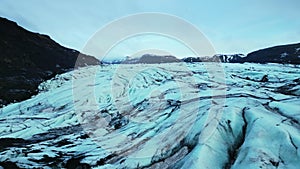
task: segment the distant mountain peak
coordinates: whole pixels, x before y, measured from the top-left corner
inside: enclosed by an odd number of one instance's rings
[[[292,64],[300,64],[300,42],[295,44],[281,45],[267,48],[258,50],[250,53],[245,56],[246,55],[240,54],[217,54],[211,57],[204,56],[183,58],[182,60],[186,62],[211,62],[218,61],[228,63],[242,63],[246,62],[259,63],[271,63]]]
[[[149,53],[151,54],[144,54],[140,57],[136,58],[128,58],[122,63],[131,64],[142,63],[147,64],[164,63],[180,62],[181,60],[175,57],[176,56],[168,55],[159,55],[153,54]]]

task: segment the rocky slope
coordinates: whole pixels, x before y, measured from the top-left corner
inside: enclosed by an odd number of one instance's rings
[[[300,43],[296,43],[298,44],[293,44],[277,46],[264,49],[263,49],[249,53],[242,61],[244,62],[263,63],[283,63],[290,64],[288,63],[296,64],[300,64]]]
[[[300,165],[300,133],[299,129],[300,119],[300,90],[299,67],[277,64],[234,64],[198,63],[194,64],[176,63],[166,64],[132,64],[87,67],[63,74],[41,84],[39,88],[43,91],[31,99],[18,103],[12,104],[0,109],[0,166],[7,168],[96,168],[100,169],[109,168],[149,168],[153,169],[176,168],[190,169],[195,168],[218,169],[239,168],[256,169],[298,169]]]
[[[92,65],[99,64],[99,61],[93,57],[81,54],[78,51],[66,48],[53,41],[49,36],[36,33],[30,32],[17,25],[16,23],[0,17],[0,92],[0,108],[4,105],[12,102],[24,100],[29,98],[33,95],[37,93],[37,87],[43,80],[49,79],[57,74],[65,72],[70,69],[74,68],[76,61],[78,61],[78,66]]]

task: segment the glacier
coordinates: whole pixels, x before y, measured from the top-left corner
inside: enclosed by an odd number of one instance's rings
[[[0,109],[0,168],[10,167],[27,168],[95,168],[99,169],[110,168],[188,168],[211,169],[266,168],[298,169],[300,165],[300,75],[300,68],[296,65],[269,64],[197,63],[166,63],[162,64],[130,64],[89,66],[59,75],[39,85],[39,94],[27,100],[9,105]]]

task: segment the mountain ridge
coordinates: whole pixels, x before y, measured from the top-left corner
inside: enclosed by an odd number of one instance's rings
[[[294,43],[292,44],[278,45],[271,47],[266,48],[257,50],[250,53],[243,59],[244,62],[261,63],[270,63],[268,62],[275,63],[283,63],[300,64],[300,43]]]
[[[95,65],[100,64],[100,61],[94,57],[82,54],[78,51],[64,47],[53,40],[47,35],[32,32],[20,27],[17,23],[4,18],[0,17],[0,53],[1,57],[0,62],[0,107],[9,103],[21,101],[29,98],[33,95],[37,94],[37,86],[43,81],[51,78],[58,74],[63,73],[75,67],[81,67],[87,65]]]
[[[247,63],[245,62],[254,63],[262,63],[260,64],[269,63],[294,64],[300,64],[300,43],[294,43],[296,44],[277,45],[277,46],[261,49],[251,52],[247,55],[241,54],[216,54],[212,56],[207,56],[187,57],[180,59],[175,57],[171,55],[167,55],[145,54],[138,58],[128,58],[124,60],[111,62],[109,63],[120,64],[120,63],[127,64],[137,64],[142,63],[147,64],[160,63],[185,62],[191,63],[198,62],[211,62],[234,63]]]

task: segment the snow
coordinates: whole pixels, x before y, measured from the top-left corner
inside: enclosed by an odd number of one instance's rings
[[[289,65],[271,64],[237,64],[225,63],[221,65],[214,63],[199,63],[195,64],[177,63],[170,64],[150,64],[90,66],[60,75],[39,85],[40,93],[36,96],[22,102],[8,105],[0,110],[0,141],[6,138],[21,138],[25,141],[12,140],[13,144],[0,151],[0,161],[11,161],[24,168],[51,168],[56,164],[62,169],[71,158],[80,158],[80,162],[87,164],[95,168],[136,168],[140,167],[149,168],[243,168],[296,168],[300,167],[299,150],[300,143],[299,128],[300,116],[299,81],[300,69]],[[268,81],[260,80],[267,74]]]
[[[284,58],[289,55],[288,54],[288,53],[285,52],[281,54],[280,57],[280,58]]]

